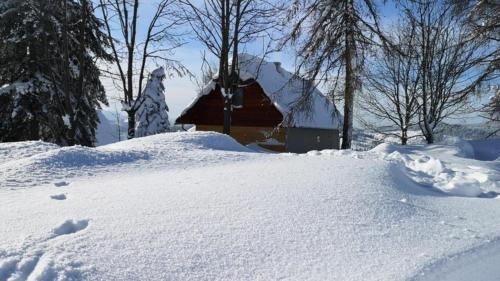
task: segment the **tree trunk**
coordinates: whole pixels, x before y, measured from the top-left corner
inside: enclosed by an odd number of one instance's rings
[[[352,26],[352,14],[348,14],[348,23],[349,27],[347,28],[346,37],[345,65],[346,69],[345,84],[344,103],[344,119],[343,126],[342,149],[350,149],[352,140],[353,118],[354,96],[355,77],[352,63],[353,59],[353,51],[355,47],[354,42]],[[349,9],[348,13],[352,13],[352,0],[348,0]]]
[[[68,133],[68,145],[75,145],[75,123],[74,118],[73,105],[71,100],[70,87],[69,82],[70,84],[69,53],[69,47],[68,30],[69,26],[67,16],[67,0],[64,0],[63,5],[63,10],[64,14],[63,23],[62,36],[64,41],[63,44],[63,60],[62,64],[63,70],[62,76],[63,80],[63,84],[62,86],[65,96],[65,104],[66,110],[65,114],[67,114],[69,118],[69,122],[70,126]]]
[[[231,100],[230,96],[231,92],[231,85],[229,69],[229,52],[230,46],[229,39],[230,11],[230,0],[223,0],[221,9],[221,23],[222,31],[221,29],[222,36],[220,62],[219,78],[222,90],[224,93],[224,112],[223,129],[223,133],[228,135],[230,134],[231,110]]]
[[[86,51],[86,47],[85,45],[87,40],[86,35],[86,23],[88,15],[87,14],[87,9],[88,5],[87,0],[80,0],[81,8],[81,15],[79,25],[79,32],[77,36],[79,43],[79,48],[77,56],[79,67],[79,75],[76,88],[74,92],[76,100],[74,106],[76,110],[75,114],[75,119],[81,118],[78,115],[79,112],[81,115],[82,107],[82,100],[85,96],[84,83],[85,78],[84,75],[86,71],[86,64],[85,59]],[[91,147],[95,146],[96,139],[95,134],[93,135],[86,134],[86,130],[80,130],[80,134],[84,134],[79,136],[78,144]],[[81,121],[75,120],[81,127]]]
[[[119,113],[116,109],[115,111],[116,117],[117,130],[118,136],[118,141],[121,141],[121,119],[119,115]]]
[[[225,97],[224,98],[224,104],[225,102],[224,109],[224,122],[223,133],[229,135],[230,135],[231,128],[230,123],[231,125],[231,99],[227,96]]]
[[[241,19],[240,14],[240,10],[241,0],[237,0],[236,4],[235,25],[233,37],[233,46],[232,61],[230,73],[229,77],[230,81],[229,94],[225,99],[224,120],[224,134],[230,135],[232,107],[232,98],[236,92],[238,87],[239,80],[238,53],[240,21]],[[229,29],[226,30],[229,31]]]
[[[433,144],[434,142],[434,136],[432,131],[428,131],[425,135],[425,138],[428,144]]]
[[[128,119],[128,139],[133,139],[135,136],[135,111],[127,111]]]
[[[401,140],[401,144],[403,145],[407,145],[408,138],[406,129],[403,129],[402,131]]]
[[[344,101],[345,99],[344,110],[343,134],[342,141],[342,149],[350,149],[352,141],[353,116],[353,107],[354,93],[352,67],[350,60],[346,60],[346,73],[345,94]],[[347,53],[351,53],[348,50]]]

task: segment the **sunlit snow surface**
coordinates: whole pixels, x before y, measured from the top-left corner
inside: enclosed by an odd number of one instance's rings
[[[500,280],[500,220],[499,179],[498,140],[479,144],[455,141],[440,145],[403,147],[383,144],[368,152],[340,151],[313,151],[306,154],[276,154],[256,153],[221,134],[196,132],[163,134],[104,146],[95,149],[79,147],[62,148],[41,142],[6,143],[0,145],[0,280]]]

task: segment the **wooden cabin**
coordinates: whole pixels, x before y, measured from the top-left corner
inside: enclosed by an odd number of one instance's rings
[[[280,63],[270,63],[249,55],[241,55],[240,60],[240,77],[242,86],[238,95],[239,101],[233,107],[231,118],[231,136],[243,145],[256,144],[266,149],[281,152],[287,151],[294,152],[304,152],[314,149],[339,148],[339,114],[332,102],[315,88],[313,92],[313,112],[307,113],[295,113],[292,124],[286,125],[282,124],[287,115],[294,100],[301,95],[303,88],[303,81],[296,78],[290,73],[281,68]],[[223,128],[224,100],[219,86],[215,80],[204,87],[194,100],[176,120],[176,124],[194,124],[197,131],[209,131],[222,132]]]

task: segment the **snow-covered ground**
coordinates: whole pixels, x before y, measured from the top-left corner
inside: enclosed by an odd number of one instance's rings
[[[257,153],[226,136],[214,133],[190,132],[164,134],[92,148],[75,147],[63,148],[40,142],[6,143],[0,145],[0,280],[500,280],[500,199],[496,196],[500,190],[500,141],[468,142],[457,140],[434,146],[413,145],[405,148],[396,145],[382,144],[367,152],[326,150],[299,154],[277,154]]]

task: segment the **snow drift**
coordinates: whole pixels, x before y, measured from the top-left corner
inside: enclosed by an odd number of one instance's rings
[[[0,280],[256,280],[445,280],[443,276],[478,276],[486,280],[498,280],[500,272],[496,262],[499,256],[486,249],[497,249],[500,236],[500,211],[498,199],[455,196],[436,187],[436,176],[461,172],[468,176],[475,172],[488,175],[479,186],[484,194],[488,189],[484,183],[493,182],[499,174],[498,161],[482,161],[456,156],[461,148],[451,145],[401,147],[386,145],[369,152],[324,150],[301,154],[275,154],[255,153],[222,134],[196,132],[162,134],[109,145],[94,149],[45,147],[37,151],[37,143],[7,144],[20,149],[5,158],[7,165],[0,166],[0,183],[5,187],[5,178],[9,179],[13,190],[0,189]],[[73,163],[65,160],[80,156],[86,161]],[[37,188],[27,188],[27,184],[15,181],[26,180]],[[49,162],[60,163],[58,168],[49,169]],[[52,185],[40,184],[43,178]],[[472,274],[481,269],[481,275]]]
[[[79,146],[67,147],[60,147],[42,142],[25,142],[0,144],[0,156],[3,160],[0,165],[0,187],[19,188],[50,183],[66,177],[94,176],[100,173],[105,173],[118,167],[131,170],[135,169],[141,166],[149,166],[153,169],[166,168],[178,169],[193,166],[197,166],[220,162],[227,158],[229,162],[247,158],[247,154],[252,151],[238,143],[233,139],[223,134],[207,132],[195,132],[191,133],[170,133],[135,139],[93,148]]]
[[[404,171],[410,178],[421,185],[432,188],[450,195],[473,197],[496,197],[500,190],[500,176],[498,173],[498,163],[491,163],[478,160],[475,160],[475,149],[469,142],[457,139],[454,139],[439,145],[421,146],[416,145],[410,146],[402,146],[390,144],[382,144],[373,149],[372,152],[384,154],[385,159],[398,162],[405,168]],[[498,141],[492,140],[483,142],[483,146],[491,146]]]

